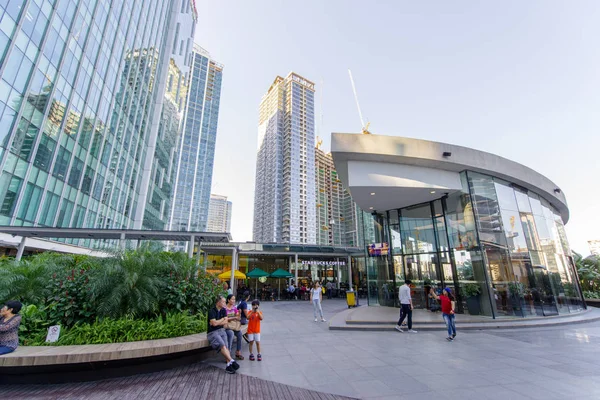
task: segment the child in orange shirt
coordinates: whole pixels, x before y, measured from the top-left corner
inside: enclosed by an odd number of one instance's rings
[[[254,362],[255,358],[253,352],[253,343],[256,342],[257,350],[257,360],[261,362],[262,358],[260,352],[260,323],[263,319],[263,315],[261,311],[258,310],[260,304],[259,300],[254,300],[252,303],[252,310],[248,314],[248,326],[247,335],[249,342],[249,351],[250,353],[249,360]]]

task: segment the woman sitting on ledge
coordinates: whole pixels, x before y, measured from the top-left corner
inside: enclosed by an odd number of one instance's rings
[[[18,301],[8,301],[0,310],[0,355],[13,352],[17,347],[19,342],[18,337],[19,326],[21,321],[21,316],[18,314],[22,307],[22,304]]]

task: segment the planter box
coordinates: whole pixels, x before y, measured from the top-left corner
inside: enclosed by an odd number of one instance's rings
[[[593,307],[600,308],[600,299],[585,299],[585,303],[589,306]]]

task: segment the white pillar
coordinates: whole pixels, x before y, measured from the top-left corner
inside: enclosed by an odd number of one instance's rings
[[[22,237],[21,241],[19,244],[17,251],[16,257],[16,261],[20,261],[22,257],[25,248],[26,238],[27,237]]]
[[[235,280],[235,271],[237,267],[237,247],[234,247],[232,252],[232,256],[230,284],[230,288],[232,289],[232,293],[235,293],[235,286],[234,288]]]
[[[298,255],[299,254],[295,253],[295,282],[298,288]]]
[[[200,260],[202,252],[201,249],[201,244],[199,241],[198,246],[198,250],[196,256],[196,265],[200,265]]]
[[[125,233],[121,233],[120,237],[119,246],[121,250],[125,250],[126,248],[126,246]]]
[[[195,243],[195,235],[191,235],[191,237],[189,241],[188,242],[188,256],[189,258],[193,258],[193,254]]]
[[[353,289],[352,282],[352,273],[351,258],[349,255],[347,260],[348,266],[348,279],[349,289],[351,290]],[[356,295],[357,297],[357,294]]]

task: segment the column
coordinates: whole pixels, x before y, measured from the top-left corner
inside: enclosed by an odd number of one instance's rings
[[[298,285],[298,255],[299,254],[295,253],[295,280],[297,287]]]
[[[26,239],[27,238],[23,236],[21,239],[21,242],[20,242],[17,250],[16,261],[20,261],[22,257],[25,247]]]
[[[189,258],[193,258],[193,254],[195,243],[195,235],[191,235],[190,239],[188,242],[188,256]]]
[[[348,268],[348,279],[349,289],[352,290],[353,290],[352,281],[352,275],[351,260],[351,256],[348,256],[347,260]],[[357,297],[357,294],[356,295]]]
[[[119,246],[121,250],[125,250],[126,248],[126,246],[125,233],[121,233],[119,242]]]
[[[235,286],[234,288],[235,282],[235,271],[237,268],[237,247],[234,247],[232,251],[232,256],[230,284],[230,288],[232,289],[232,293],[236,294],[235,293]]]
[[[201,249],[201,244],[199,241],[198,246],[198,248],[196,256],[196,265],[200,265],[200,260],[202,252]]]

